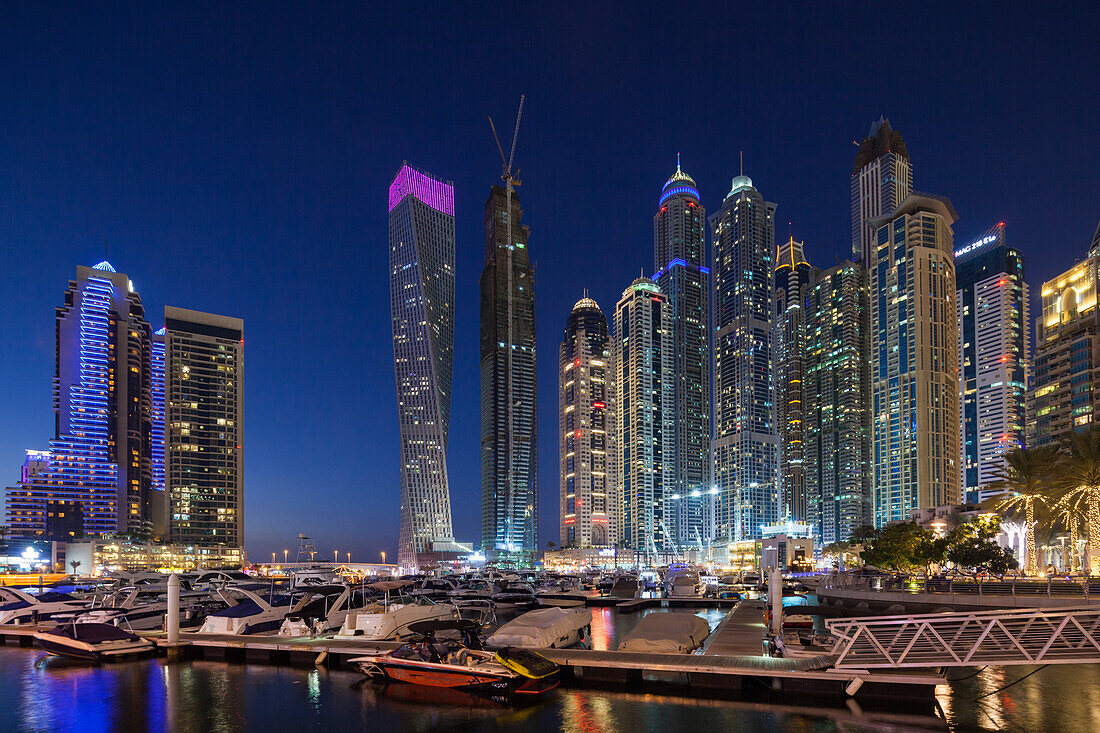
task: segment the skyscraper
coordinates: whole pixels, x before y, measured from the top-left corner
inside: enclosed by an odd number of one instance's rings
[[[667,523],[679,548],[701,547],[713,538],[713,496],[710,492],[710,382],[709,323],[710,270],[705,266],[705,238],[706,216],[694,180],[681,170],[678,160],[677,170],[663,187],[654,219],[655,274],[652,279],[668,298],[672,351],[672,401],[666,407],[672,452],[666,460],[672,473],[669,491],[681,498],[672,502]]]
[[[575,305],[565,323],[559,357],[559,444],[560,546],[581,548],[612,547],[616,544],[616,520],[615,461],[613,452],[614,414],[611,409],[610,368],[610,347],[606,320],[596,302],[586,296]]]
[[[53,391],[56,433],[50,444],[48,467],[38,465],[30,478],[8,494],[8,526],[19,534],[44,534],[51,506],[58,503],[79,504],[83,519],[83,531],[89,534],[128,532],[146,536],[152,529],[148,500],[153,476],[149,440],[152,407],[151,402],[150,329],[140,297],[128,278],[105,261],[92,267],[78,266],[77,279],[69,283],[64,302],[56,311],[56,362]]]
[[[1029,369],[1028,360],[1029,301],[1022,254],[1007,245],[1003,221],[968,245],[955,250],[960,365],[961,485],[966,501],[980,502],[1001,491],[990,485],[997,481],[1004,465],[1003,453],[1025,445],[1025,401]]]
[[[536,341],[534,299],[534,271],[527,246],[529,229],[521,223],[523,211],[515,194],[493,185],[485,207],[486,263],[480,279],[481,300],[480,351],[482,519],[481,548],[488,558],[509,557],[531,563],[537,550],[537,438]]]
[[[908,521],[911,510],[960,503],[959,438],[958,325],[952,225],[958,217],[947,198],[924,194],[911,194],[896,211],[872,221],[876,246],[870,269],[870,294],[872,317],[874,480],[874,506],[876,526],[899,520]]]
[[[401,453],[401,520],[399,538],[399,563],[407,570],[418,566],[417,554],[431,552],[436,543],[453,543],[453,536],[446,459],[453,357],[455,274],[454,186],[422,174],[406,164],[399,170],[389,189],[390,293]]]
[[[1100,408],[1100,311],[1097,307],[1097,281],[1100,276],[1100,224],[1086,258],[1042,286],[1042,314],[1036,321],[1036,347],[1033,376],[1028,393],[1027,420],[1027,446],[1038,446],[1052,443],[1067,432],[1093,423]]]
[[[736,176],[719,212],[712,216],[713,329],[715,432],[713,447],[714,482],[718,492],[716,536],[737,540],[760,538],[764,526],[776,524],[779,517],[776,411],[773,366],[774,270],[774,216],[777,205],[765,200],[746,175]]]
[[[243,547],[243,454],[242,450],[243,390],[243,320],[169,306],[165,307],[164,362],[164,483],[169,509],[168,525],[170,542],[187,545]]]
[[[804,385],[805,405],[805,451],[809,521],[822,544],[848,540],[856,528],[871,522],[871,434],[869,340],[870,318],[867,286],[868,274],[858,263],[843,262],[834,268],[814,271],[806,295],[806,363]]]
[[[812,270],[804,255],[804,243],[795,241],[792,236],[778,248],[775,273],[776,307],[775,349],[776,353],[777,428],[779,440],[778,473],[782,506],[781,513],[786,519],[799,523],[808,522],[807,476],[805,462],[805,430],[808,417],[806,412],[807,402],[804,384],[806,378],[805,351],[806,322],[803,303]]]
[[[672,450],[671,432],[666,424],[667,406],[672,400],[672,365],[669,304],[667,298],[655,283],[643,276],[636,279],[624,292],[615,309],[611,347],[611,359],[615,389],[614,411],[616,419],[617,475],[619,514],[619,538],[623,545],[648,558],[674,551],[666,518],[673,495],[668,489],[672,473],[668,460]]]
[[[893,130],[888,120],[882,118],[877,122],[872,124],[867,137],[859,144],[851,178],[852,253],[854,259],[861,262],[864,268],[868,268],[875,249],[871,220],[891,213],[910,195],[913,185],[912,170],[907,149],[901,134]]]

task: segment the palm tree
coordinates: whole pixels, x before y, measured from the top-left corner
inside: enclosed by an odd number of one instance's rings
[[[1053,508],[1058,521],[1069,531],[1069,569],[1073,571],[1079,569],[1079,563],[1077,549],[1081,521],[1087,517],[1087,492],[1079,487],[1065,492],[1059,499]]]
[[[1004,454],[1005,461],[993,486],[1008,490],[1007,494],[996,499],[996,508],[1000,511],[1023,513],[1025,519],[1026,573],[1033,576],[1038,573],[1035,539],[1036,508],[1047,506],[1051,490],[1051,480],[1057,464],[1058,446],[1051,445],[1025,449],[1016,449]]]
[[[1062,444],[1064,455],[1059,471],[1060,485],[1068,493],[1079,492],[1084,501],[1087,534],[1088,571],[1090,575],[1100,573],[1100,426],[1093,426],[1086,429],[1072,432],[1063,437]]]

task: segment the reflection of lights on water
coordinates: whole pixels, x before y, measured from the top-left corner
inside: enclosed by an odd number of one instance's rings
[[[592,608],[591,641],[592,649],[601,651],[614,650],[613,644],[615,637],[614,625],[609,617],[613,609],[607,608]]]
[[[317,707],[320,701],[320,673],[316,670],[311,670],[307,676],[307,684],[309,697],[312,704]]]
[[[563,699],[562,724],[562,730],[580,733],[609,733],[620,730],[614,717],[610,702],[606,697],[595,696],[571,690]]]

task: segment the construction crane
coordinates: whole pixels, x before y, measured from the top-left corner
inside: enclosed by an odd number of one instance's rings
[[[501,157],[502,165],[502,180],[505,184],[507,237],[506,246],[507,281],[506,314],[508,333],[508,339],[506,343],[506,418],[508,447],[507,452],[507,470],[506,474],[507,494],[505,525],[505,548],[510,552],[514,550],[513,535],[513,518],[515,509],[514,462],[514,405],[512,390],[513,369],[512,358],[514,332],[513,315],[513,257],[514,243],[512,233],[512,197],[514,188],[521,185],[517,171],[512,169],[524,103],[526,96],[521,94],[510,151],[506,160],[498,135],[491,117],[489,117],[490,126]]]

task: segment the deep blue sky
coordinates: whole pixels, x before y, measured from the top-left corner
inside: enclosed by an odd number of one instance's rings
[[[586,286],[607,313],[640,268],[652,273],[652,214],[679,150],[710,211],[717,209],[744,150],[745,171],[768,199],[779,203],[777,235],[785,236],[789,220],[813,263],[828,266],[849,252],[849,177],[857,139],[884,113],[908,141],[917,189],[948,195],[958,209],[957,240],[966,241],[1003,219],[1011,242],[1024,251],[1032,289],[1085,253],[1100,213],[1100,59],[1096,3],[907,3],[891,11],[881,3],[762,3],[607,5],[358,3],[346,6],[252,2],[223,7],[194,4],[3,4],[0,18],[0,240],[5,265],[0,293],[0,486],[14,482],[25,448],[44,448],[52,434],[53,311],[77,265],[98,262],[107,243],[111,263],[131,277],[154,317],[165,303],[242,317],[246,325],[246,537],[251,557],[262,560],[304,531],[323,549],[366,559],[395,551],[398,517],[397,431],[389,317],[386,190],[402,159],[456,183],[458,293],[450,471],[456,535],[472,540],[479,524],[477,279],[483,264],[482,206],[500,165],[485,116],[509,131],[519,95],[528,94],[517,159],[536,275],[539,340],[541,535],[557,539],[556,361],[563,320]]]

